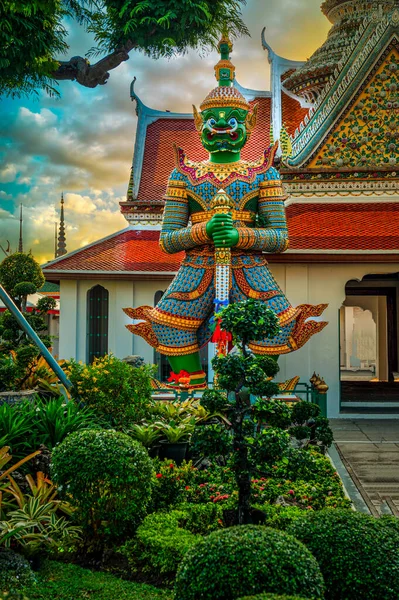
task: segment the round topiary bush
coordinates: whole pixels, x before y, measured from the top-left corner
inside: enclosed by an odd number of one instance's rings
[[[319,512],[305,513],[303,517],[293,522],[287,530],[304,543],[318,560],[326,585],[326,599],[337,600],[345,600],[355,598],[359,600],[397,600],[399,596],[399,530],[371,516],[346,510],[324,510]]]
[[[35,584],[35,578],[28,561],[22,556],[9,549],[2,548],[0,551],[0,598],[3,593],[7,593],[9,598],[18,598],[20,593],[24,588],[27,589]]]
[[[143,446],[125,434],[111,430],[83,430],[71,434],[53,450],[51,470],[53,480],[59,487],[60,494],[66,497],[77,509],[82,526],[90,533],[96,535],[119,536],[132,531],[140,522],[145,515],[151,495],[152,462]]]
[[[295,595],[301,593],[312,599],[323,598],[324,584],[317,562],[305,546],[286,533],[269,528],[249,525],[230,528],[212,533],[188,552],[179,567],[175,584],[175,600],[233,600],[247,594],[257,594],[265,592]]]

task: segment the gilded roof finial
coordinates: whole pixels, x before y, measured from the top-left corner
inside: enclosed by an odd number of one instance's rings
[[[215,75],[219,85],[210,92],[200,106],[201,111],[214,108],[222,108],[227,107],[240,109],[249,111],[251,106],[238,89],[234,87],[235,72],[235,68],[230,60],[230,56],[233,46],[227,35],[224,33],[218,45],[218,49],[221,55],[219,62],[215,66]],[[197,127],[198,131],[201,124],[197,117]],[[198,114],[195,108],[193,114]]]
[[[215,66],[215,76],[220,86],[232,87],[235,76],[235,66],[231,63],[230,58],[230,51],[232,53],[233,45],[229,38],[227,34],[223,34],[218,44],[217,48],[220,53],[221,57],[219,61]]]

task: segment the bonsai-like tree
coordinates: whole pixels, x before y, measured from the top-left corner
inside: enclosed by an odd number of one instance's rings
[[[16,303],[28,322],[46,346],[51,347],[51,340],[47,333],[47,326],[44,318],[48,311],[54,308],[56,303],[53,298],[45,297],[40,298],[32,311],[26,313],[27,296],[36,292],[41,288],[45,280],[40,266],[30,253],[14,253],[3,260],[0,266],[0,283]],[[11,389],[20,388],[31,373],[32,367],[39,355],[39,350],[30,340],[11,313],[7,309],[0,317],[0,391]]]
[[[276,358],[268,356],[258,356],[250,352],[248,345],[250,341],[257,341],[276,336],[280,330],[278,317],[260,301],[251,300],[229,305],[216,316],[220,319],[221,329],[232,333],[235,350],[226,356],[217,356],[211,361],[217,377],[217,389],[204,392],[200,403],[210,412],[224,412],[231,425],[230,447],[233,459],[232,466],[234,471],[239,494],[238,503],[238,520],[240,524],[251,522],[250,496],[251,492],[251,476],[260,462],[279,458],[289,444],[289,434],[271,429],[262,430],[259,426],[265,408],[263,398],[270,398],[278,392],[278,385],[272,381],[279,370]],[[224,427],[220,426],[219,437],[218,428],[214,428],[215,442],[218,446],[220,436],[221,447],[225,448],[230,443],[226,437]],[[259,399],[251,405],[251,395]]]
[[[0,265],[0,283],[14,300],[22,312],[26,311],[27,296],[34,293],[43,286],[45,279],[39,264],[30,253],[17,252],[5,258]]]

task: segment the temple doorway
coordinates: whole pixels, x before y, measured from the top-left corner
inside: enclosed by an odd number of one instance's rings
[[[384,275],[367,275],[360,281],[348,281],[345,290],[345,299],[340,309],[340,371],[341,393],[341,412],[351,412],[355,409],[369,410],[385,408],[388,413],[390,408],[399,408],[398,328],[397,307],[399,292],[399,278],[397,273]]]

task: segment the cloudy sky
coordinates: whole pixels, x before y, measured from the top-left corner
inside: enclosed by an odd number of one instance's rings
[[[17,245],[19,204],[24,206],[24,234],[25,250],[31,249],[38,260],[44,262],[54,257],[54,229],[61,192],[64,190],[68,252],[125,227],[126,222],[119,212],[118,202],[125,197],[132,158],[137,119],[129,94],[130,81],[137,76],[136,91],[144,103],[156,109],[189,112],[193,103],[199,104],[209,90],[214,87],[213,66],[217,59],[216,52],[201,58],[196,52],[169,60],[153,60],[133,51],[128,61],[112,72],[107,84],[92,90],[84,88],[73,82],[60,82],[61,99],[51,99],[44,94],[26,99],[0,101],[0,244],[5,246],[8,239],[14,249]],[[243,13],[252,37],[239,40],[235,45],[233,56],[238,80],[242,86],[258,89],[269,89],[269,66],[260,41],[261,28],[266,25],[268,42],[278,54],[296,60],[306,60],[325,39],[330,25],[320,11],[320,0],[248,0]],[[70,49],[69,56],[84,55],[94,44],[90,36],[74,23],[67,23]]]

